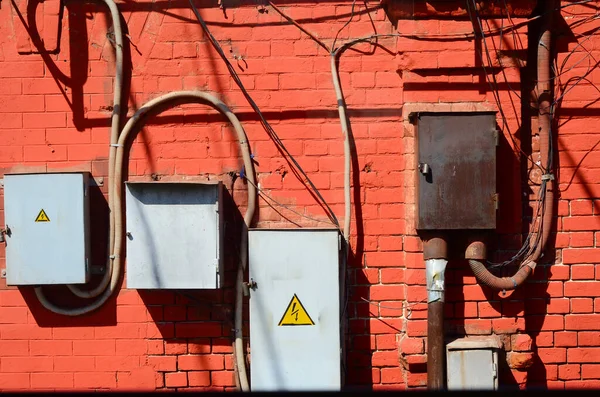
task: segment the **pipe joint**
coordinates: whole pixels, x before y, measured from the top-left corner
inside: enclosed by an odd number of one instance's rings
[[[485,260],[487,256],[486,253],[486,245],[481,241],[475,240],[470,243],[467,248],[465,254],[465,258],[468,260],[477,260],[481,261]]]
[[[426,262],[426,274],[428,298],[427,297],[428,303],[437,302],[444,302],[445,296],[445,271],[447,264],[447,260],[443,259],[428,259]]]
[[[423,253],[425,261],[432,259],[447,259],[448,255],[447,240],[441,237],[433,237],[428,239],[424,242],[423,249]]]

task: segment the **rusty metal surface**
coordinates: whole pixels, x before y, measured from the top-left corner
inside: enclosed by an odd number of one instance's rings
[[[472,241],[468,246],[465,253],[465,259],[471,259],[478,260],[482,261],[486,259],[486,246],[484,242],[480,241]]]
[[[441,237],[431,237],[424,241],[423,250],[424,260],[435,259],[448,259],[448,251],[447,242],[445,238]]]
[[[468,18],[469,14],[464,1],[448,0],[386,0],[381,2],[390,19],[403,19],[444,17],[445,18]],[[538,0],[517,0],[495,1],[487,0],[485,1],[477,1],[478,12],[481,17],[502,17],[508,15],[512,17],[529,17],[532,13]]]
[[[496,141],[497,133],[495,112],[448,112],[444,113],[423,112],[410,115],[415,125],[417,145],[416,184],[417,230],[445,230],[496,229]]]
[[[427,386],[429,390],[443,390],[445,387],[445,361],[444,324],[444,302],[439,301],[428,304],[427,333]]]

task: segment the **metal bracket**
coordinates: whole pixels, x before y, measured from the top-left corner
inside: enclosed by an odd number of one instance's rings
[[[6,269],[2,269],[0,272],[0,278],[5,278],[7,277],[7,273]]]
[[[7,224],[6,227],[4,229],[0,229],[0,242],[4,242],[6,241],[4,236],[7,235],[9,238],[11,235],[11,231]]]
[[[250,294],[250,290],[256,290],[257,286],[257,284],[251,277],[250,282],[244,282],[243,285],[243,292],[244,296],[249,296]]]
[[[427,175],[430,173],[431,169],[428,163],[419,163],[418,165],[418,169],[423,175]]]

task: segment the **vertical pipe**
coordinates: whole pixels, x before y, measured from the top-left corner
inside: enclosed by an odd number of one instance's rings
[[[444,297],[445,293],[444,280],[444,274],[447,263],[447,244],[446,239],[442,236],[435,236],[425,241],[424,246],[424,256],[426,267],[428,302],[427,347],[427,387],[431,390],[443,390],[445,387],[445,355],[444,332]]]

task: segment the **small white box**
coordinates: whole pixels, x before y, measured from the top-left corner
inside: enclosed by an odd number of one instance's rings
[[[7,285],[17,285],[81,284],[88,282],[89,268],[89,214],[88,173],[46,173],[42,174],[8,174],[4,176],[5,223],[8,230],[6,238],[7,276]]]
[[[126,270],[127,288],[140,289],[213,289],[221,287],[223,270],[222,253],[222,183],[154,182],[127,182],[126,187],[126,243],[127,247]]]

